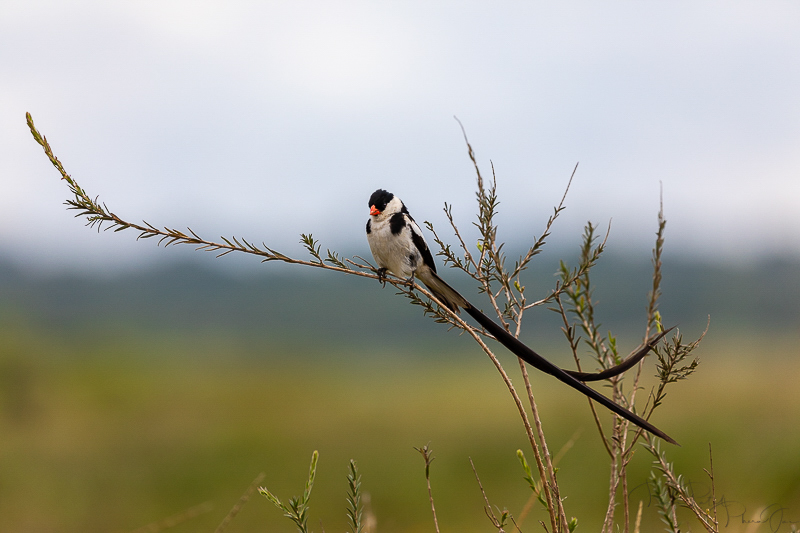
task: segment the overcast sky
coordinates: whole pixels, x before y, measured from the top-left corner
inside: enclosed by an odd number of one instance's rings
[[[369,194],[380,186],[401,196],[417,220],[429,220],[446,236],[442,205],[446,200],[465,229],[474,210],[474,174],[455,115],[462,121],[486,177],[494,164],[501,201],[501,236],[520,246],[541,232],[576,163],[580,164],[553,242],[574,240],[588,219],[603,227],[613,218],[610,246],[650,254],[662,183],[669,252],[696,253],[707,259],[752,258],[764,253],[800,254],[800,10],[798,2],[239,2],[233,1],[51,2],[3,0],[0,17],[0,255],[40,268],[115,269],[146,263],[172,254],[128,233],[96,235],[63,208],[68,190],[26,129],[24,115],[28,110],[73,178],[119,215],[163,226],[188,227],[209,238],[235,234],[299,255],[298,233],[311,231],[325,246],[368,255],[364,234]]]

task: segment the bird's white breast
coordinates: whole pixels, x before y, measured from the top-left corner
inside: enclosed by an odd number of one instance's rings
[[[415,247],[411,238],[411,230],[407,222],[398,234],[392,234],[388,217],[384,219],[373,218],[371,222],[371,230],[368,236],[368,242],[373,256],[380,268],[386,268],[395,275],[402,278],[409,278],[422,261],[419,251]]]

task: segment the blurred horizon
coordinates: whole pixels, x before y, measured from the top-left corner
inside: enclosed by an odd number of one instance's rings
[[[0,259],[0,309],[5,317],[30,320],[39,327],[69,335],[70,331],[93,332],[90,337],[148,330],[181,335],[214,334],[243,339],[268,338],[289,346],[296,342],[305,347],[330,344],[365,349],[377,339],[399,345],[407,341],[411,331],[422,352],[426,344],[439,347],[461,342],[428,318],[390,287],[384,288],[372,280],[302,266],[254,261],[237,264],[185,247],[193,253],[134,269],[111,270],[102,275],[70,269],[45,272]],[[747,264],[704,263],[664,254],[659,308],[666,325],[677,325],[691,336],[700,335],[710,317],[710,337],[763,336],[797,339],[800,310],[800,259],[775,256]],[[609,329],[626,339],[623,350],[635,347],[644,330],[645,305],[652,286],[652,258],[606,250],[591,272],[596,311],[604,332]],[[544,298],[554,288],[559,261],[577,265],[577,253],[550,249],[535,258],[522,278],[529,300]],[[542,307],[527,312],[522,340],[553,345],[563,343],[560,319]],[[489,305],[472,280],[456,269],[440,268],[441,275],[479,307]],[[513,250],[506,250],[510,262],[515,258]]]

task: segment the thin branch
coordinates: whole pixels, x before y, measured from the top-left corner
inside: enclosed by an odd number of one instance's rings
[[[213,508],[212,502],[205,502],[201,504],[190,508],[180,513],[136,529],[130,533],[157,533],[174,527],[200,515],[210,512]]]
[[[421,448],[413,448],[416,450],[423,456],[425,463],[425,474],[430,503],[436,532],[439,533],[439,529],[432,491],[430,479],[430,466],[434,458],[428,444],[427,444]]]
[[[248,502],[250,497],[254,491],[263,480],[266,475],[262,472],[252,482],[236,504],[234,505],[215,531],[215,533],[223,533],[229,524],[238,514],[244,505]]]
[[[552,507],[554,500],[558,506],[558,515],[561,528],[563,531],[567,531],[567,524],[566,515],[556,477],[556,473],[546,441],[545,436],[530,382],[526,366],[522,359],[518,360],[528,396],[529,403],[539,439],[542,449],[546,470],[542,466],[542,461],[537,450],[535,450],[535,456],[537,461],[537,465],[542,475],[542,481],[549,490],[545,491],[548,506]],[[545,471],[547,474],[547,480],[543,479]],[[558,531],[553,523],[554,531]]]
[[[484,508],[485,513],[494,527],[498,530],[498,533],[505,533],[504,528],[508,520],[511,520],[514,524],[517,530],[520,531],[519,527],[509,512],[505,508],[501,513],[500,519],[495,515],[485,491],[483,487],[474,464],[470,457],[469,461],[476,479],[480,491],[486,504]]]
[[[716,530],[719,526],[717,514],[717,504],[714,473],[713,466],[713,460],[712,447],[709,441],[709,470],[704,470],[710,479],[712,495],[712,506],[713,516],[712,521]]]
[[[713,516],[709,510],[705,510],[699,505],[691,494],[689,490],[683,483],[682,476],[675,474],[672,464],[667,461],[664,453],[660,451],[659,443],[654,441],[646,432],[643,436],[646,442],[646,447],[655,458],[654,464],[657,470],[659,470],[668,486],[683,503],[695,516],[709,533],[719,533],[718,523],[716,519],[716,505],[714,505]]]
[[[512,279],[517,278],[522,271],[526,269],[528,264],[533,257],[541,252],[541,248],[543,247],[555,221],[561,212],[566,208],[564,204],[572,182],[578,167],[577,162],[569,179],[563,195],[557,207],[554,208],[554,213],[549,217],[544,230],[540,237],[534,243],[525,255],[520,258],[510,276]]]
[[[597,262],[605,249],[606,244],[610,233],[610,222],[605,236],[601,244],[596,247],[588,261],[582,261],[580,265],[575,269],[571,270],[565,270],[561,280],[557,282],[556,287],[548,296],[524,306],[524,310],[548,303],[565,293],[581,279],[585,277],[590,270]]]

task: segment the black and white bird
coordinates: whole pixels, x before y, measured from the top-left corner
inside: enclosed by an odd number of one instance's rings
[[[420,229],[399,197],[385,190],[378,189],[369,198],[370,217],[366,225],[367,238],[371,252],[379,268],[379,278],[389,272],[402,279],[416,278],[423,283],[439,302],[457,314],[461,307],[499,342],[513,353],[533,367],[551,375],[617,414],[649,432],[673,444],[678,443],[649,422],[587,386],[583,381],[597,381],[617,375],[631,367],[643,357],[669,330],[663,332],[619,365],[598,373],[585,373],[561,369],[532,350],[471,304],[437,274],[434,260]]]

